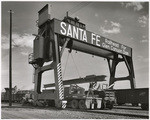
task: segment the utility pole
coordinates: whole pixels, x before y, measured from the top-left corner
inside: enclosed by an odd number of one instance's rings
[[[10,12],[10,43],[9,56],[9,106],[12,106],[12,10],[8,11]]]

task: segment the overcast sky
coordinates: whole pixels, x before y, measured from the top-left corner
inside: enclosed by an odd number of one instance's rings
[[[148,29],[149,23],[148,2],[130,2],[126,3],[122,2],[73,2],[2,2],[1,6],[2,10],[2,17],[1,21],[2,31],[1,39],[2,57],[1,62],[2,66],[1,71],[1,75],[2,89],[9,86],[9,71],[8,67],[9,67],[8,61],[9,57],[8,52],[9,54],[9,15],[8,11],[10,10],[14,11],[13,16],[13,33],[12,37],[13,41],[13,57],[12,61],[13,65],[12,67],[13,71],[12,78],[14,87],[16,84],[19,89],[33,89],[33,82],[32,84],[33,77],[33,67],[28,64],[28,54],[32,53],[34,36],[32,34],[37,32],[36,20],[38,19],[38,11],[44,6],[48,3],[52,5],[51,14],[51,18],[56,18],[62,20],[68,10],[71,17],[79,16],[81,22],[85,23],[87,30],[98,34],[111,39],[115,41],[126,45],[133,48],[133,61],[135,73],[135,79],[136,87],[148,87],[148,73],[149,75],[148,67],[149,59],[148,52],[149,38],[148,33],[149,27]],[[62,70],[64,79],[68,79],[80,77],[84,77],[87,75],[106,75],[107,83],[109,79],[109,72],[107,62],[104,58],[94,56],[83,53],[73,51],[72,55],[74,59],[73,60],[70,54],[67,65],[65,70],[65,66],[67,59],[68,52],[67,51],[63,54],[62,63]],[[43,74],[43,83],[50,83],[54,81],[53,71],[49,71]],[[119,64],[117,71],[116,76],[127,76],[127,71],[124,64]],[[114,88],[129,88],[129,81],[123,82],[117,82]]]

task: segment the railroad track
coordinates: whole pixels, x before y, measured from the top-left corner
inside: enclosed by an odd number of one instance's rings
[[[141,119],[148,119],[149,117],[149,111],[143,110],[142,110],[138,107],[119,106],[115,106],[113,109],[109,110],[110,109],[100,110],[85,110],[75,109],[67,108],[63,110],[58,110],[57,108],[53,107],[40,107],[26,106],[22,106],[19,104],[17,104],[13,106],[8,110],[18,109],[15,111],[19,110],[20,111],[24,110],[31,111],[43,111],[43,110],[51,113],[53,111],[54,113],[57,112],[57,114],[61,114],[61,112],[63,112],[62,117],[65,113],[69,117],[68,115],[70,115],[71,118],[73,114],[74,116],[73,118],[77,118],[76,117],[74,114],[79,115],[79,114],[87,116],[88,114],[90,115],[91,113],[93,117],[95,115],[101,117],[101,119],[104,118],[104,119],[108,116],[109,119],[112,115],[113,117],[113,119],[120,118],[131,118],[136,119],[134,118]],[[7,109],[11,107],[8,106],[2,106],[2,110],[5,109]],[[37,114],[43,113],[41,112]],[[12,114],[14,114],[13,111]],[[20,118],[19,116],[18,118]],[[126,109],[123,109],[124,108]],[[128,108],[130,109],[127,109]]]
[[[109,110],[110,109],[100,110],[85,110],[75,109],[78,111],[94,113],[106,114],[120,116],[124,116],[135,117],[148,119],[149,117],[149,111],[143,110],[139,107],[135,107],[121,106],[117,107],[119,106],[115,106],[113,109]],[[67,108],[68,109],[72,111],[75,111],[73,109]]]
[[[149,117],[149,115],[145,114],[134,113],[132,112],[133,113],[125,112],[118,112],[111,110],[113,111],[101,110],[87,110],[87,112],[91,112],[104,114],[115,115],[124,116],[135,117],[144,118],[148,119]]]

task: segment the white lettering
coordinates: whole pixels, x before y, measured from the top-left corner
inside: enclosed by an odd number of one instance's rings
[[[126,46],[122,45],[121,46],[121,47],[124,51],[126,48]]]
[[[128,55],[130,54],[126,51],[124,50],[123,50],[123,54]]]
[[[111,50],[119,53],[123,53],[124,52],[120,49],[114,48],[116,47],[111,46]]]
[[[78,28],[77,28],[73,26],[73,38],[79,39],[78,38]]]
[[[60,31],[62,35],[66,35],[66,28],[65,30],[66,23],[65,22],[61,22],[61,28],[64,30],[60,30]]]
[[[83,33],[83,41],[87,42],[87,35],[85,30]]]
[[[84,39],[82,38],[82,34],[83,30],[79,28],[80,34],[80,40]]]
[[[73,37],[72,36],[72,31],[70,23],[68,26],[67,36]]]
[[[107,48],[105,49],[110,49],[110,46],[104,43],[102,43],[102,47]]]
[[[105,42],[110,45],[115,46],[113,47],[119,48],[119,44],[107,39],[105,39]]]
[[[93,44],[94,39],[95,40],[94,36],[96,36],[93,32],[92,34],[91,43]]]
[[[96,35],[96,45],[99,46],[100,46],[99,42],[100,44],[100,38],[99,40],[100,36],[98,35]]]
[[[93,33],[92,33],[91,37],[92,36],[91,40],[91,44],[95,44],[97,46],[101,46],[100,43],[100,39],[101,37],[100,36]],[[94,41],[95,41],[95,42],[94,43]]]

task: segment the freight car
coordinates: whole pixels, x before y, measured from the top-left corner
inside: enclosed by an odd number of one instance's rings
[[[19,102],[23,99],[21,98],[26,94],[12,94],[12,102]],[[1,101],[4,102],[9,102],[9,96],[7,94],[3,94],[2,97]]]
[[[26,95],[25,94],[34,92],[30,90],[17,90],[14,88],[12,88],[12,102],[21,102],[22,98]],[[5,88],[5,92],[2,92],[1,95],[1,101],[4,102],[9,102],[9,88]]]
[[[24,93],[16,93],[14,94],[13,92],[12,97],[12,102],[20,102],[24,96],[26,94]],[[9,102],[9,94],[5,92],[4,91],[1,95],[1,101],[4,102]]]
[[[148,100],[149,93],[149,89],[147,88],[138,88],[134,89],[121,89],[115,90],[115,94],[117,102],[118,105],[122,105],[126,103],[130,103],[134,106],[139,106],[137,105],[141,104],[141,108],[144,110],[147,110],[149,107],[149,98]]]

